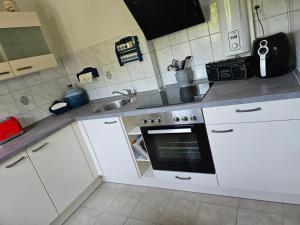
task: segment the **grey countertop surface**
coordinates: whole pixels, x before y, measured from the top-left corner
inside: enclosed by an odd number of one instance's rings
[[[102,118],[134,116],[154,113],[200,108],[213,107],[237,104],[243,104],[256,102],[269,101],[293,98],[300,98],[300,86],[294,72],[281,77],[269,79],[261,79],[254,77],[247,80],[226,81],[216,82],[209,91],[201,102],[177,105],[157,107],[144,109],[136,109],[140,104],[158,91],[145,92],[137,95],[135,101],[119,109],[103,113],[93,113],[94,109],[107,102],[121,98],[119,97],[113,97],[105,99],[92,101],[86,105],[59,116],[51,116],[25,129],[25,133],[11,141],[0,146],[0,163],[1,163],[50,135],[75,121]]]

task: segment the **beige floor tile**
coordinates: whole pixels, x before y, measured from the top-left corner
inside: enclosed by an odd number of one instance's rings
[[[200,210],[195,225],[234,225],[236,224],[237,214],[237,208],[226,206],[210,204],[206,203],[202,203],[200,207]]]
[[[135,191],[130,191],[122,190],[114,200],[109,205],[106,210],[108,212],[109,212],[125,216],[129,216],[132,212],[141,198],[143,194]]]
[[[124,190],[131,191],[133,191],[141,193],[145,193],[147,189],[147,187],[140,186],[130,185],[125,185],[124,188]]]
[[[185,200],[183,199],[178,199],[172,198],[169,202],[160,219],[159,223],[165,225],[192,225],[194,224],[199,210],[200,204],[199,202]]]
[[[127,217],[122,216],[108,213],[103,213],[103,214],[96,223],[95,225],[123,225],[125,222],[127,218]],[[80,225],[82,224],[77,224]]]
[[[300,225],[300,219],[299,217],[289,216],[284,216],[284,225]]]
[[[123,188],[127,186],[124,184],[115,183],[107,182],[103,182],[99,187],[99,188],[103,189],[101,188],[106,189],[113,189],[120,190],[125,189]]]
[[[198,201],[201,201],[205,203],[209,203],[213,204],[229,206],[234,207],[238,207],[238,198],[222,196],[215,195],[203,194],[199,194]]]
[[[289,215],[293,216],[300,217],[300,205],[287,204],[283,204],[283,214],[285,215]]]
[[[156,188],[148,187],[146,190],[145,194],[149,194],[153,195],[158,196],[158,195],[164,197],[171,197],[171,196],[173,192],[173,190],[165,189]]]
[[[200,200],[199,195],[199,193],[188,192],[182,191],[174,191],[172,195],[172,199],[173,198],[183,199],[193,201],[198,201]]]
[[[274,214],[256,211],[255,210],[243,209],[238,209],[237,225],[282,225],[283,223],[283,219],[282,215],[278,214]]]
[[[112,201],[116,198],[120,191],[121,190],[109,189],[105,189],[99,188],[101,189],[97,189],[88,199],[83,205],[89,208],[95,209],[99,211],[104,211]]]
[[[170,198],[158,195],[143,194],[142,198],[132,213],[130,217],[143,220],[154,222],[158,222],[160,217],[162,214]]]
[[[280,214],[282,213],[282,204],[280,203],[271,202],[254,200],[246,199],[240,199],[239,202],[239,208],[244,209],[251,209],[266,212]]]
[[[94,225],[101,215],[102,213],[98,211],[92,209],[84,208],[86,207],[81,207],[63,224],[66,225]]]
[[[124,225],[156,225],[156,224],[151,222],[139,220],[131,218],[128,218],[128,219]]]

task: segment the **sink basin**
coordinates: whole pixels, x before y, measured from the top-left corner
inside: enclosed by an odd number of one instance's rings
[[[121,108],[126,105],[132,102],[132,100],[130,99],[121,99],[119,100],[118,100],[104,104],[99,107],[93,110],[95,111],[92,112],[96,113],[100,113],[109,111]]]

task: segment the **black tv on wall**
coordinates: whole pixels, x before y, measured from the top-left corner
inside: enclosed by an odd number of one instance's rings
[[[133,16],[144,33],[147,39],[150,40],[175,32],[201,23],[205,22],[205,19],[199,0],[124,0],[125,3]]]

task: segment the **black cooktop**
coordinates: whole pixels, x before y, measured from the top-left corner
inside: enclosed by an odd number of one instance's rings
[[[144,102],[137,107],[137,109],[141,109],[157,107],[176,105],[195,102],[199,102],[204,98],[205,94],[201,94],[204,92],[200,90],[200,86],[204,84],[194,84],[189,86],[181,87],[170,87],[162,89],[161,91],[150,95],[144,98]],[[211,86],[212,85],[207,83],[207,85]]]

